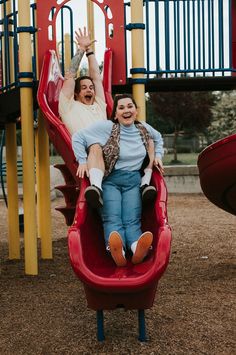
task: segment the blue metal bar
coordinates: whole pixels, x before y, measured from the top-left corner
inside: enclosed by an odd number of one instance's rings
[[[61,19],[61,59],[62,57],[61,63],[61,67],[62,75],[66,74],[65,73],[65,45],[64,36],[65,32],[64,27],[64,16],[65,10],[68,10],[69,12],[69,17],[71,42],[71,58],[74,54],[73,43],[73,13],[71,8],[65,5],[64,7],[63,5],[60,11]]]
[[[181,71],[172,69],[168,70],[160,70],[156,72],[157,71],[149,71],[149,74],[162,73],[162,74],[169,73],[195,73],[193,72],[198,73],[204,72],[207,73],[219,72],[219,73],[223,71],[226,72],[236,72],[236,69],[230,68],[232,67],[223,68],[217,67],[219,68],[201,69],[203,68],[193,70],[193,69],[183,69],[179,70]]]
[[[193,68],[196,69],[196,41],[195,32],[196,28],[195,15],[195,0],[193,0],[192,11],[193,24],[192,27],[192,34],[193,50]],[[195,74],[194,75],[195,77]]]
[[[178,69],[180,69],[180,13],[179,0],[177,3],[177,25],[178,41],[177,39],[178,47]]]
[[[146,334],[145,319],[145,315],[144,310],[138,310],[138,315],[139,331],[139,335],[138,340],[142,342],[143,342],[147,341]]]
[[[183,2],[183,27],[184,43],[184,69],[186,69],[187,65],[186,66],[187,61],[186,46],[186,9],[185,2]]]
[[[158,0],[156,0],[155,3],[155,27],[156,45],[156,69],[157,71],[160,70],[160,50],[159,33],[159,27],[160,29],[159,22],[159,4]]]
[[[192,68],[191,67],[191,50],[190,35],[191,31],[190,33],[190,1],[188,0],[187,3],[187,21],[188,37],[188,69]]]
[[[17,87],[19,84],[19,80],[17,83],[17,81],[13,83],[11,83],[7,85],[2,86],[1,91],[2,92],[3,92],[10,89]]]
[[[74,55],[73,37],[74,36],[73,29],[74,28],[73,23],[73,12],[71,8],[69,6],[65,5],[62,7],[65,11],[65,9],[68,10],[69,14],[70,33],[71,39],[70,47],[71,53],[71,57],[75,56]],[[64,20],[62,17],[63,27],[63,39],[64,37]]]
[[[9,45],[9,31],[8,24],[9,26],[8,20],[8,16],[6,12],[6,3],[4,3],[4,11],[3,9],[4,15],[4,21],[3,19],[4,27],[4,52],[5,68],[4,77],[5,81],[5,85],[9,85],[10,83],[10,64]]]
[[[165,18],[164,22],[165,20],[165,57],[166,69],[169,70],[170,66],[170,47],[169,32],[170,34],[169,25],[169,15],[170,17],[169,10],[169,0],[164,3],[165,5],[164,10]]]
[[[97,340],[99,341],[103,341],[105,340],[104,331],[104,321],[103,310],[97,310]]]
[[[219,47],[219,66],[222,67],[222,45],[223,47],[222,38],[222,13],[221,0],[218,0],[218,27],[219,35],[218,33]]]
[[[72,39],[74,35],[73,31],[74,27],[73,20],[73,12],[71,8],[70,11],[70,35]],[[73,40],[71,40],[71,57],[74,56],[74,51]]]
[[[130,30],[137,29],[143,29],[144,31],[145,27],[145,24],[143,23],[130,23],[126,25],[126,29],[132,31]]]
[[[211,14],[211,0],[208,0],[207,6],[208,12],[208,68],[211,68],[211,21],[212,23]]]
[[[19,67],[18,54],[17,56],[18,50],[17,32],[17,16],[18,12],[16,11],[16,7],[15,0],[13,2],[13,12],[14,30],[14,65],[14,73],[15,83],[18,80],[17,75],[17,74],[19,71]]]
[[[220,29],[219,33],[221,46],[221,55],[220,53],[221,61],[221,66],[223,69],[224,65],[224,33],[223,18],[224,20],[223,5],[222,0],[219,0],[219,17],[218,22],[219,20]]]
[[[146,70],[147,72],[146,68],[142,67],[138,67],[140,68],[131,68],[130,71],[131,74],[146,74]]]
[[[65,52],[64,45],[65,47],[64,40],[64,23],[63,19],[64,15],[64,7],[62,7],[60,13],[61,11],[61,63],[62,69],[61,67],[63,77],[65,73]]]
[[[232,51],[232,13],[230,9],[232,9],[232,4],[231,0],[229,0],[228,4],[229,10],[229,29],[228,27],[229,33],[229,66],[232,67],[232,54],[233,56]]]
[[[176,2],[174,2],[174,58],[175,68],[176,70],[178,66],[177,57],[178,59],[177,52],[178,54],[177,38],[177,25],[176,23],[177,19],[176,6]],[[176,73],[175,78],[177,75]]]
[[[206,56],[205,49],[205,15],[204,6],[204,2],[202,2],[202,61],[203,65],[202,66],[204,70],[206,66],[205,65],[205,54]],[[203,75],[205,76],[205,74],[203,71]]]
[[[147,71],[149,71],[150,67],[150,60],[149,53],[150,49],[149,32],[150,28],[149,27],[149,1],[147,0],[145,0],[146,19],[146,63]],[[149,75],[146,77],[149,78]]]
[[[215,25],[214,16],[214,12],[213,1],[212,3],[212,66],[214,69],[215,65]],[[213,76],[215,76],[215,72],[213,72]]]
[[[200,0],[197,0],[197,20],[198,26],[197,24],[198,32],[197,30],[198,34],[198,69],[200,69],[201,65],[201,34],[200,17]]]

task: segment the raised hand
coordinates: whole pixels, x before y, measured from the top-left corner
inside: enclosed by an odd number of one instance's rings
[[[75,31],[75,35],[77,43],[80,48],[80,49],[85,51],[89,49],[94,42],[96,42],[96,40],[91,40],[90,37],[90,33],[88,33],[86,27],[84,27],[83,30],[83,32],[81,28],[78,29],[78,31]]]

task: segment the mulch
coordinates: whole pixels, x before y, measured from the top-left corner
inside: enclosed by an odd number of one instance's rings
[[[235,352],[235,238],[236,222],[235,217],[215,207],[202,195],[195,195],[170,195],[168,207],[169,220],[173,233],[171,258],[167,270],[159,283],[154,306],[145,312],[148,342],[142,343],[137,340],[138,330],[137,312],[120,309],[104,312],[105,342],[98,342],[96,338],[96,312],[87,309],[83,286],[74,274],[69,262],[66,237],[67,231],[63,216],[54,210],[54,206],[63,204],[62,198],[52,202],[53,241],[54,260],[39,260],[39,276],[28,276],[24,274],[23,241],[21,239],[22,257],[20,261],[8,260],[6,213],[4,203],[0,200],[0,226],[1,230],[0,243],[1,268],[0,301],[1,308],[0,355],[21,355],[88,354],[151,354],[155,355],[180,354],[188,355],[192,354],[231,355]]]

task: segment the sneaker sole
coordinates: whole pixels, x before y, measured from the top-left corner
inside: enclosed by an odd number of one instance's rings
[[[108,242],[111,255],[113,259],[117,266],[121,267],[126,265],[127,261],[123,255],[122,251],[123,249],[123,244],[120,236],[118,232],[112,232],[109,238],[109,242]]]
[[[152,189],[148,190],[144,193],[142,195],[142,202],[145,204],[151,202],[152,202],[156,199],[157,195],[157,191],[155,190]]]
[[[99,208],[103,206],[103,202],[99,194],[95,189],[91,188],[87,188],[85,192],[85,196],[86,200],[89,204],[91,207],[95,208]]]
[[[142,234],[138,241],[135,253],[132,258],[132,263],[135,264],[141,263],[146,256],[151,246],[153,239],[153,234],[150,232],[146,232]]]

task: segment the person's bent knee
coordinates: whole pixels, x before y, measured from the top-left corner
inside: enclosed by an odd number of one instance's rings
[[[100,169],[103,173],[105,170],[105,169],[103,157],[103,152],[101,146],[97,143],[90,146],[89,149],[88,160],[87,158],[88,166],[89,170],[93,168],[95,168]]]
[[[94,144],[90,146],[89,149],[89,154],[92,154],[98,156],[102,156],[103,152],[102,154],[102,149],[100,145],[101,144]]]

